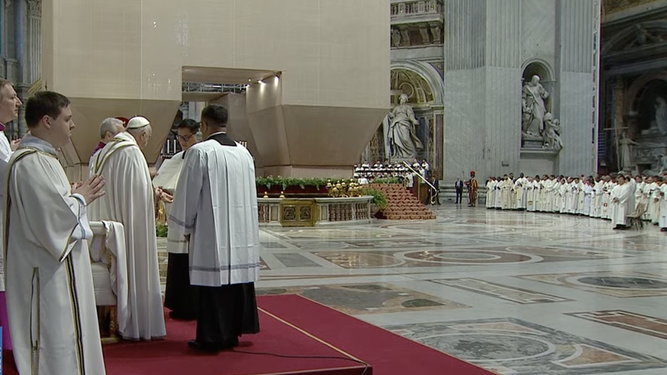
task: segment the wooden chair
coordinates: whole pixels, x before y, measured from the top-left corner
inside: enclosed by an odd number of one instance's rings
[[[635,212],[627,216],[628,221],[630,227],[639,230],[644,228],[644,223],[642,219],[647,210],[647,206],[645,202],[637,203]]]

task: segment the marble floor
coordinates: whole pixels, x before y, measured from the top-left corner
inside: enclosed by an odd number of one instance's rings
[[[435,208],[437,221],[379,221],[372,225],[317,228],[263,228],[260,234],[263,247],[261,280],[258,284],[258,295],[296,293],[406,337],[502,374],[582,374],[667,375],[667,235],[652,226],[642,230],[613,231],[610,223],[602,220],[564,215],[489,210],[448,205]]]

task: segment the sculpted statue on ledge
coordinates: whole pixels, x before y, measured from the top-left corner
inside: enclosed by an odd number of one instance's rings
[[[561,132],[559,120],[553,118],[553,115],[547,110],[547,101],[549,98],[549,94],[540,82],[540,76],[534,75],[530,81],[523,86],[522,93],[522,148],[544,149],[556,151],[560,151],[564,146],[560,137]]]
[[[523,86],[522,95],[522,131],[523,135],[534,136],[540,135],[544,129],[544,117],[547,112],[546,101],[549,97],[549,93],[545,89],[540,83],[540,76],[534,75],[531,80]]]
[[[423,149],[423,145],[417,136],[415,130],[415,126],[419,123],[415,117],[414,111],[407,103],[408,98],[406,94],[402,94],[399,99],[399,104],[394,107],[389,113],[385,119],[388,125],[387,130],[388,145],[390,149],[389,153],[392,159],[407,159],[412,160],[417,157],[418,150]]]

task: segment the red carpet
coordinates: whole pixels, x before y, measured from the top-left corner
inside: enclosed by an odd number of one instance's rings
[[[159,375],[182,374],[213,375],[285,375],[289,374],[356,375],[363,374],[364,366],[350,359],[357,358],[372,365],[364,375],[403,375],[412,373],[425,374],[488,375],[492,373],[480,368],[351,317],[296,295],[259,297],[261,334],[244,336],[241,341],[240,351],[271,353],[290,356],[304,356],[317,358],[290,358],[235,352],[222,352],[216,355],[197,354],[187,347],[186,342],[194,337],[195,322],[183,322],[167,319],[168,339],[160,341],[137,343],[124,342],[119,344],[104,346],[104,356],[108,375]],[[4,374],[15,375],[11,351],[4,354]]]

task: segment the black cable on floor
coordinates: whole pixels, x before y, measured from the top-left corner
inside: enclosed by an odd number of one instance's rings
[[[364,370],[362,371],[361,375],[365,375],[370,365],[367,363],[353,358],[332,356],[318,356],[296,355],[291,355],[275,353],[265,352],[261,352],[249,351],[233,349],[233,352],[241,353],[245,354],[262,355],[272,356],[284,358],[314,359],[331,359],[344,360],[353,362],[358,363],[364,366]]]

